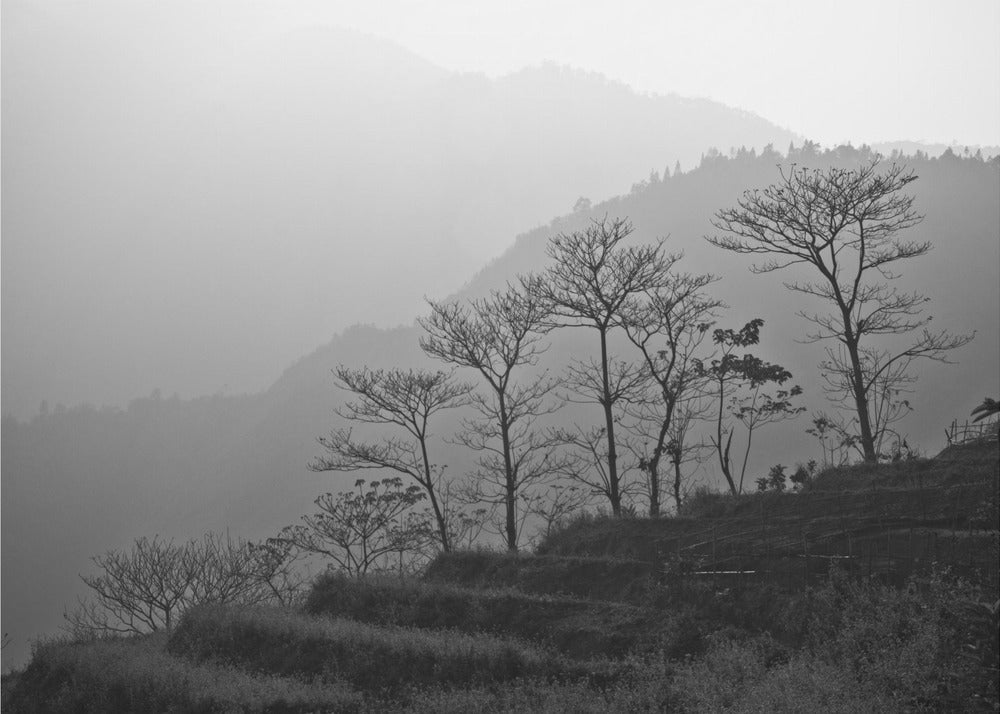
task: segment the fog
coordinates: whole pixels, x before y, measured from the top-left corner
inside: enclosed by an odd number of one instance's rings
[[[878,151],[952,156],[936,163],[922,154],[917,207],[929,215],[917,235],[936,244],[906,285],[931,295],[936,316],[957,332],[980,332],[953,372],[942,364],[923,371],[910,433],[937,448],[942,426],[999,385],[996,164],[978,160],[1000,153],[1000,7],[995,2],[840,4],[823,8],[799,3],[578,4],[359,3],[5,2],[2,20],[2,388],[3,456],[4,631],[18,624],[4,667],[26,657],[30,637],[55,630],[64,607],[72,605],[90,556],[154,531],[182,538],[212,529],[264,538],[293,520],[330,481],[304,469],[338,402],[328,371],[337,364],[422,365],[413,319],[425,313],[424,297],[479,294],[541,264],[546,238],[608,212],[629,211],[644,241],[669,235],[694,270],[718,272],[733,323],[759,315],[769,319],[767,356],[793,367],[819,409],[815,354],[796,342],[802,331],[786,292],[748,275],[745,261],[719,256],[702,239],[712,213],[750,186],[768,182],[789,144],[873,144]],[[810,457],[800,425],[759,442],[785,463]]]
[[[42,403],[122,405],[155,389],[184,396],[259,391],[292,361],[352,323],[408,324],[424,296],[441,297],[454,291],[523,232],[569,210],[581,195],[596,201],[624,192],[652,170],[694,165],[708,148],[784,146],[792,139],[865,142],[892,140],[956,141],[965,144],[1000,144],[1000,77],[995,3],[961,3],[906,12],[896,2],[865,9],[866,22],[854,28],[850,6],[823,11],[765,2],[730,12],[717,4],[668,10],[641,3],[617,12],[604,5],[463,9],[462,4],[367,6],[355,3],[5,3],[3,25],[3,411],[25,419]],[[836,56],[802,60],[820,32],[842,36]],[[709,97],[762,115],[749,115],[681,96]],[[573,74],[543,61],[584,69]]]
[[[353,31],[316,25],[283,28],[244,27],[237,15],[187,16],[183,5],[56,9],[10,2],[4,21],[3,410],[24,418],[36,413],[40,403],[119,405],[157,389],[186,396],[263,390],[292,361],[352,323],[391,325],[411,322],[424,295],[443,298],[509,245],[514,235],[570,209],[581,195],[596,198],[622,193],[653,169],[693,164],[709,146],[784,144],[797,136],[758,117],[741,115],[713,103],[640,96],[597,75],[544,65],[495,79],[446,71],[393,43]]]

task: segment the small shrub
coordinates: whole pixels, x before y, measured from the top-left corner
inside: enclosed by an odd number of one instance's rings
[[[794,488],[799,489],[803,489],[808,486],[816,473],[817,467],[817,461],[811,460],[805,464],[797,464],[796,469],[789,478],[792,483]]]

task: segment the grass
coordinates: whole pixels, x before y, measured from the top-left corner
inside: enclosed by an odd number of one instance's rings
[[[573,658],[621,657],[631,652],[648,652],[665,647],[669,650],[682,639],[677,636],[684,626],[684,611],[665,610],[561,596],[525,594],[511,589],[476,589],[449,584],[392,578],[356,580],[333,574],[318,577],[309,595],[305,607],[307,611],[375,624],[458,630],[519,637],[548,645]],[[670,651],[676,657],[686,653]]]
[[[4,711],[29,713],[45,712],[288,712],[334,711],[356,712],[365,710],[363,696],[337,681],[315,682],[250,672],[228,665],[197,663],[172,656],[163,650],[166,643],[164,636],[148,636],[139,638],[102,640],[80,643],[52,641],[37,648],[29,665],[5,693]]]
[[[844,557],[857,568],[902,583],[914,572],[927,572],[931,563],[944,564],[966,577],[996,583],[1000,510],[1000,465],[995,444],[971,448],[953,448],[937,459],[905,461],[886,465],[859,465],[830,470],[819,475],[804,491],[752,493],[737,497],[716,493],[702,494],[688,502],[682,517],[650,519],[581,518],[549,536],[537,549],[541,556],[632,560],[660,565],[669,571],[668,581],[690,572],[736,571],[779,574],[773,579],[790,581],[793,589],[824,575],[830,560]]]
[[[548,679],[606,681],[616,678],[625,666],[602,660],[583,662],[568,659],[542,647],[509,638],[409,628],[375,626],[350,620],[306,615],[279,608],[205,606],[187,612],[171,636],[168,651],[198,661],[224,661],[271,674],[347,682],[365,692],[397,691],[407,686],[489,684],[530,676]]]
[[[424,577],[426,581],[446,583],[481,589],[510,588],[526,593],[572,597],[646,605],[650,603],[652,593],[656,593],[660,573],[656,563],[628,559],[495,553],[487,551],[465,551],[440,554],[425,570]]]
[[[449,553],[434,560],[423,580],[318,578],[306,605],[310,612],[273,608],[203,607],[190,611],[170,635],[90,642],[52,642],[39,646],[26,670],[4,678],[3,710],[33,712],[303,712],[307,711],[508,712],[1000,712],[1000,588],[993,578],[964,581],[928,559],[922,571],[898,579],[899,587],[837,569],[797,584],[681,577],[709,554],[725,557],[726,542],[758,556],[795,563],[796,548],[842,547],[836,538],[821,540],[823,532],[849,534],[856,547],[870,531],[887,547],[905,551],[907,518],[944,532],[963,558],[997,559],[996,446],[983,450],[952,450],[934,461],[846,469],[822,475],[803,493],[707,498],[695,504],[698,517],[650,520],[582,519],[544,543],[546,554]]]
[[[1000,709],[998,686],[998,624],[996,608],[988,601],[993,595],[979,588],[936,575],[911,581],[906,588],[895,588],[835,575],[826,585],[806,594],[803,646],[789,649],[764,634],[745,638],[717,632],[704,656],[676,669],[673,685],[683,709],[691,711],[745,712],[795,711],[851,712],[938,711],[992,712]]]

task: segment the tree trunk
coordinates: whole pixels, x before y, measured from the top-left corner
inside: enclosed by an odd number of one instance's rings
[[[677,515],[680,515],[681,503],[681,467],[680,452],[679,449],[677,454],[672,461],[674,468],[674,472],[673,493]]]
[[[662,422],[657,438],[657,442],[648,464],[650,491],[650,502],[649,515],[654,518],[659,516],[661,511],[660,496],[659,466],[664,450],[664,445],[672,416],[672,407],[668,407],[666,418]]]
[[[423,460],[425,476],[425,486],[439,530],[439,537],[444,552],[451,552],[451,547],[448,536],[446,520],[437,500],[433,484],[430,463],[425,440],[421,438],[420,443]]]
[[[649,476],[650,480],[650,496],[649,517],[654,518],[659,517],[660,513],[659,491],[660,487],[657,470],[658,466],[651,463]]]
[[[516,476],[513,471],[513,462],[511,453],[510,434],[510,428],[503,392],[498,394],[500,412],[502,445],[504,459],[506,492],[505,493],[506,521],[505,525],[507,546],[509,552],[518,552],[516,520]]]
[[[847,348],[850,356],[852,373],[850,375],[859,423],[860,438],[865,462],[877,462],[878,456],[875,447],[875,441],[870,422],[867,394],[864,385],[864,375],[861,363],[857,342],[848,334]]]
[[[602,381],[603,393],[602,400],[605,416],[608,447],[608,465],[609,495],[613,516],[621,517],[621,497],[617,469],[617,458],[612,403],[610,389],[606,326],[601,326],[600,331]]]

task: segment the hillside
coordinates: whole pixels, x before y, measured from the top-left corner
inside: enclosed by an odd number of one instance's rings
[[[207,605],[189,611],[173,631],[128,639],[49,643],[39,648],[25,671],[4,678],[3,707],[18,711],[312,711],[523,712],[750,711],[896,712],[926,710],[995,711],[998,706],[997,558],[1000,469],[996,442],[950,450],[932,460],[824,472],[802,492],[702,499],[689,516],[665,519],[580,519],[547,540],[536,555],[511,556],[479,551],[440,556],[420,579],[319,577],[302,607],[290,609]],[[768,568],[794,552],[800,563],[819,561],[795,577],[733,578],[717,571],[719,542],[746,553],[755,550],[768,540]],[[905,528],[922,529],[963,545],[928,556],[903,540],[894,542],[895,563],[877,557],[866,570],[852,567],[851,559]],[[834,495],[846,506],[835,516],[848,542],[827,540],[822,550],[796,551],[800,534],[820,532]],[[746,525],[765,510],[770,514],[762,531]],[[964,583],[942,569],[967,565]],[[875,493],[883,506],[865,512]],[[717,533],[711,547],[699,534]]]
[[[340,399],[329,372],[336,364],[380,366],[432,365],[419,350],[417,328],[354,327],[297,361],[265,392],[245,397],[215,396],[191,400],[153,396],[133,401],[126,410],[79,408],[51,411],[26,423],[4,418],[2,426],[3,520],[3,614],[15,643],[9,649],[26,656],[29,638],[54,630],[81,590],[77,575],[88,570],[88,558],[142,535],[182,536],[214,529],[261,539],[299,518],[319,493],[341,487],[350,477],[310,473],[305,465],[319,453],[315,439],[338,424],[334,411]],[[930,255],[907,266],[902,281],[929,294],[936,321],[957,331],[979,331],[975,341],[956,355],[958,366],[927,365],[911,398],[915,411],[905,426],[911,442],[925,450],[940,448],[945,425],[1000,388],[1000,340],[995,321],[1000,289],[994,268],[1000,261],[1000,164],[950,156],[907,160],[921,178],[913,185],[919,208],[927,217],[910,237],[936,244]],[[809,410],[825,409],[815,367],[822,352],[796,342],[804,329],[784,295],[761,277],[748,276],[745,262],[711,249],[701,240],[713,211],[732,203],[743,189],[772,181],[780,155],[746,153],[734,157],[708,156],[697,169],[654,182],[639,182],[632,193],[554,220],[549,226],[521,235],[510,250],[475,276],[461,294],[480,294],[521,271],[540,267],[547,239],[558,232],[576,230],[603,213],[631,216],[641,241],[668,235],[671,249],[686,251],[685,270],[719,273],[718,294],[733,306],[724,320],[731,325],[758,315],[766,319],[762,353],[789,368],[805,389]],[[763,433],[753,468],[768,469],[778,452],[786,465],[815,456],[801,421]],[[591,349],[586,334],[556,334],[542,367],[560,371],[568,355]],[[813,163],[859,161],[859,151],[844,150],[795,157]],[[437,441],[452,473],[463,474],[469,458]],[[447,437],[457,426],[458,413],[438,427],[437,437]],[[587,419],[590,412],[575,411],[557,415],[560,420]],[[699,478],[712,482],[711,471]]]

